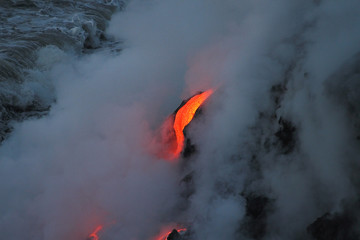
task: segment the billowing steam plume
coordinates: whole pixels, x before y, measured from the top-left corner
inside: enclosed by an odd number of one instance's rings
[[[2,240],[84,240],[93,232],[101,240],[123,239],[146,240],[159,235],[164,227],[188,229],[180,238],[196,240],[241,239],[359,239],[360,154],[359,149],[360,73],[360,2],[356,0],[274,0],[197,0],[163,0],[149,1],[135,0],[129,2],[125,10],[116,14],[110,22],[107,34],[124,41],[125,48],[116,56],[100,52],[81,58],[62,53],[63,61],[52,68],[50,76],[56,99],[48,115],[38,119],[31,119],[15,125],[13,132],[0,148],[0,231]],[[154,141],[163,122],[179,105],[182,99],[187,99],[200,91],[217,88],[203,106],[203,113],[186,127],[186,137],[196,149],[186,158],[180,155],[178,161],[165,161],[154,153]],[[99,224],[104,228],[95,232]]]

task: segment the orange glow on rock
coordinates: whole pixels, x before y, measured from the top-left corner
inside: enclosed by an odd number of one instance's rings
[[[89,240],[99,240],[98,232],[102,230],[103,228],[103,226],[101,225],[97,226],[96,228],[88,237]]]
[[[153,240],[167,240],[168,236],[170,235],[172,231],[168,231],[168,230],[164,233],[162,233]],[[185,228],[182,228],[178,229],[173,229],[175,230],[179,233],[181,233],[187,231],[187,229]]]
[[[212,95],[213,91],[211,89],[204,92],[198,94],[189,99],[176,113],[174,122],[173,126],[175,133],[176,137],[177,147],[173,153],[174,157],[175,158],[179,157],[180,154],[183,149],[184,145],[184,141],[185,139],[183,131],[186,126],[190,123],[198,109],[209,96]]]

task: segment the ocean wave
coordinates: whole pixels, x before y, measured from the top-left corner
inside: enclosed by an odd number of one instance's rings
[[[45,89],[50,89],[50,80],[46,78],[46,70],[61,60],[65,52],[79,56],[84,53],[88,53],[100,48],[116,48],[117,43],[104,33],[107,25],[113,13],[124,7],[124,2],[120,0],[77,1],[69,0],[44,1],[30,0],[0,0],[0,36],[0,140],[4,139],[11,128],[8,124],[13,120],[21,120],[35,115],[40,116],[47,112],[55,97],[51,96],[52,90],[47,94],[43,93]],[[53,58],[44,58],[44,52],[48,53]]]

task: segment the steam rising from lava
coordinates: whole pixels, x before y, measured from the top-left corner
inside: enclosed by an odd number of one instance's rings
[[[153,1],[133,0],[110,21],[107,33],[123,43],[124,49],[117,55],[101,51],[81,58],[68,54],[66,59],[50,70],[49,79],[55,90],[57,100],[47,116],[14,124],[14,131],[0,148],[0,229],[1,237],[8,240],[84,240],[100,224],[115,221],[113,228],[100,231],[102,239],[150,239],[169,223],[189,223],[193,240],[246,239],[310,239],[325,230],[317,227],[332,223],[356,235],[360,224],[358,203],[360,192],[359,131],[359,57],[355,54],[360,52],[360,4],[359,0],[329,1],[299,0],[223,0],[159,0]],[[199,152],[183,165],[160,160],[149,151],[157,134],[155,130],[178,105],[180,99],[192,96],[200,89],[210,89],[221,84],[215,93],[202,121],[193,121],[186,133]],[[180,141],[185,121],[175,120]],[[348,228],[340,224],[343,219],[349,220]],[[179,143],[174,149],[177,154],[183,146]]]

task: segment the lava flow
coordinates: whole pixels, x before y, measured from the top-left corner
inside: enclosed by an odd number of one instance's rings
[[[183,131],[186,126],[190,123],[199,107],[203,104],[203,102],[214,92],[211,89],[204,92],[198,94],[189,99],[176,113],[174,122],[173,127],[175,132],[176,138],[177,146],[173,154],[176,159],[180,154],[183,149],[184,145],[184,141],[185,139]]]
[[[154,239],[157,240],[167,240],[170,235],[173,231],[176,231],[178,235],[179,234],[182,233],[188,230],[186,228],[182,228],[180,229],[173,229],[172,231],[168,231],[165,233],[160,234],[159,236]]]
[[[104,228],[102,227],[104,226],[101,225],[97,226],[97,228],[88,236],[88,240],[99,240],[98,232],[102,230]]]
[[[154,154],[163,159],[171,160],[175,159],[179,157],[184,147],[185,136],[183,132],[185,127],[192,121],[196,112],[199,108],[212,94],[215,91],[211,89],[206,91],[198,93],[189,99],[184,103],[171,115],[166,119],[159,130],[159,132],[156,136],[154,142]]]

